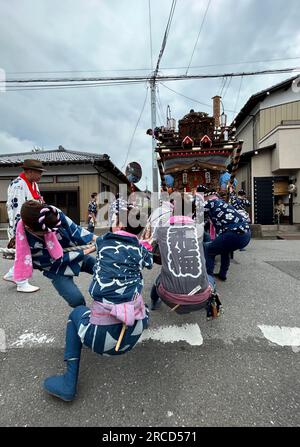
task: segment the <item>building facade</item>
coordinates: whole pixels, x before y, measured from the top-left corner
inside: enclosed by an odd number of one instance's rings
[[[236,136],[238,140],[243,140],[243,150],[237,176],[239,187],[245,190],[252,203],[251,217],[253,223],[269,225],[279,223],[289,224],[300,223],[300,77],[294,77],[251,96],[235,119],[234,123],[236,127]],[[278,205],[284,203],[284,214],[279,216],[276,212]]]
[[[7,193],[8,186],[12,179],[16,178],[22,170],[21,165],[25,159],[37,159],[44,163],[46,171],[43,175],[39,184],[41,193],[46,203],[52,204],[58,207],[77,223],[86,222],[87,216],[87,209],[91,193],[95,192],[102,193],[106,196],[110,193],[117,194],[120,184],[126,184],[128,193],[130,190],[130,184],[125,176],[112,162],[107,154],[100,154],[90,153],[67,150],[60,146],[57,150],[21,153],[21,154],[0,155],[0,221],[2,224],[8,221],[6,209]]]

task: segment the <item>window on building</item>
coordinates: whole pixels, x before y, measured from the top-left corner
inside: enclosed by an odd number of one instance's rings
[[[78,183],[79,181],[79,176],[77,175],[57,175],[56,178],[57,183],[71,183],[69,182]]]
[[[54,183],[54,176],[42,176],[40,180],[39,179],[39,183]]]
[[[281,125],[300,125],[300,120],[282,120],[281,123]]]

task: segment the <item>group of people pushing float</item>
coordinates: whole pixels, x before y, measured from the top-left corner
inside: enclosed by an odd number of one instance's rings
[[[44,382],[44,388],[48,393],[66,401],[72,401],[76,396],[81,350],[84,345],[101,355],[118,355],[126,353],[135,346],[149,321],[149,310],[142,297],[143,283],[142,269],[152,269],[153,260],[161,265],[161,271],[151,290],[151,310],[157,309],[162,301],[179,313],[186,313],[206,307],[208,317],[218,316],[221,305],[216,289],[214,268],[216,255],[221,255],[220,270],[217,275],[221,280],[226,280],[230,263],[230,252],[246,247],[251,238],[248,218],[231,204],[222,199],[218,193],[199,184],[195,196],[177,201],[162,200],[160,207],[150,215],[146,229],[139,226],[131,226],[128,216],[132,211],[138,221],[141,211],[119,197],[110,207],[110,231],[99,237],[76,224],[61,211],[53,206],[33,200],[26,201],[22,206],[19,220],[16,227],[16,254],[14,268],[14,280],[25,281],[31,277],[33,269],[38,269],[50,280],[57,291],[73,309],[67,321],[64,357],[66,368],[65,374],[48,377]],[[84,296],[73,279],[82,272],[92,275],[89,292],[93,302],[91,307],[87,307]],[[211,240],[209,233],[205,231],[205,221],[209,221],[215,230],[215,238]],[[83,249],[75,247],[92,244]],[[72,246],[75,251],[64,251]],[[231,187],[232,200],[235,194]],[[91,255],[96,250],[96,257]]]

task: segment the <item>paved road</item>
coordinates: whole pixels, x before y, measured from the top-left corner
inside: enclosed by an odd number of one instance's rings
[[[0,426],[170,426],[300,426],[300,388],[299,384],[300,320],[299,300],[300,292],[300,241],[253,240],[245,252],[237,252],[227,282],[218,284],[225,311],[224,316],[214,321],[206,321],[205,311],[182,316],[173,313],[165,306],[152,313],[152,325],[145,339],[129,354],[114,358],[97,356],[87,349],[83,351],[77,399],[71,403],[65,403],[43,393],[42,383],[46,376],[64,371],[63,354],[65,325],[70,309],[56,293],[50,282],[36,271],[32,283],[41,285],[41,291],[34,294],[16,293],[14,285],[0,280],[0,366],[1,370],[0,393]],[[145,300],[149,302],[149,288],[159,269],[156,265],[151,272],[145,272]],[[89,277],[84,273],[80,278],[80,288],[87,290]],[[12,261],[2,260],[0,266],[1,277]]]

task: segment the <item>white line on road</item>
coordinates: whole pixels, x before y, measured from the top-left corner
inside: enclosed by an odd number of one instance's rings
[[[48,344],[53,342],[54,341],[54,337],[49,337],[48,335],[42,334],[36,333],[38,334],[30,333],[24,333],[18,337],[18,340],[12,343],[11,344],[10,346],[22,347],[25,345],[44,344]]]
[[[257,325],[262,332],[265,337],[270,341],[278,345],[283,346],[291,346],[294,352],[300,352],[300,328],[296,327],[286,327],[262,325]]]
[[[199,346],[203,344],[203,338],[198,324],[186,324],[181,326],[174,325],[155,328],[144,331],[139,341],[141,342],[151,340],[159,341],[163,343],[172,343],[182,341],[186,342],[193,346]],[[49,344],[54,342],[55,338],[45,334],[36,333],[30,333],[26,330],[25,333],[19,336],[17,340],[9,345],[12,347],[21,347],[45,344]]]
[[[1,329],[0,327],[0,352],[6,352],[6,338],[4,329]]]
[[[178,326],[174,325],[150,329],[144,331],[140,339],[141,342],[145,341],[149,339],[159,341],[163,343],[172,343],[181,341],[185,341],[193,346],[199,346],[203,344],[203,339],[200,328],[197,324],[186,324],[182,326]]]
[[[175,325],[171,326],[165,326],[149,329],[144,331],[139,341],[144,342],[148,340],[158,341],[164,343],[172,343],[181,341],[185,341],[192,346],[199,346],[203,344],[203,339],[200,328],[197,324],[187,324],[180,326]],[[266,339],[280,346],[291,346],[294,352],[300,352],[300,328],[296,327],[286,327],[262,325],[257,325]],[[32,346],[38,344],[50,344],[55,341],[55,337],[40,333],[30,333],[26,330],[25,333],[19,336],[15,342],[9,344],[9,347],[17,347]],[[5,331],[0,328],[0,352],[6,352],[6,348],[7,350]]]

